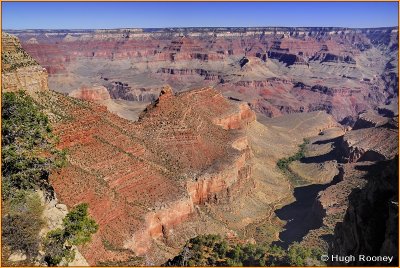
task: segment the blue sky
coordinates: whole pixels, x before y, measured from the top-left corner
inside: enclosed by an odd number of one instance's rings
[[[2,2],[2,29],[86,29],[138,27],[142,28],[175,27],[196,27],[241,26],[245,27],[254,26],[322,26],[351,27],[356,28],[398,26],[398,2],[273,2],[188,2],[166,2],[162,3],[140,2]]]

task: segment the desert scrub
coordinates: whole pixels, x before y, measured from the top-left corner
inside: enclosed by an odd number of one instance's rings
[[[306,183],[306,181],[298,175],[292,172],[289,167],[290,163],[297,161],[305,157],[306,147],[307,144],[309,144],[309,140],[307,139],[303,139],[303,144],[299,145],[299,149],[297,153],[289,157],[285,158],[279,159],[277,163],[277,167],[288,177],[292,184],[296,187],[302,185]]]
[[[63,220],[63,227],[50,231],[46,236],[43,243],[45,254],[44,261],[50,266],[55,266],[61,263],[62,261],[69,262],[73,260],[75,256],[72,246],[83,245],[90,241],[92,234],[96,233],[98,229],[98,225],[96,223],[88,214],[88,205],[84,203],[76,206],[67,214]]]

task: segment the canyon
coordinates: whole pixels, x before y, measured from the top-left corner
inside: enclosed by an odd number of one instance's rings
[[[122,99],[128,101],[152,102],[157,98],[163,85],[168,84],[176,91],[182,91],[209,86],[213,87],[227,97],[235,98],[249,103],[254,111],[270,116],[277,116],[288,113],[324,110],[333,115],[337,121],[349,125],[354,124],[358,114],[366,110],[376,110],[379,106],[397,107],[398,53],[398,35],[397,28],[352,29],[327,27],[301,28],[275,27],[224,28],[125,29],[103,30],[21,30],[7,31],[21,39],[22,46],[49,74],[49,85],[55,91],[69,93],[83,86],[89,87],[96,85],[107,87],[113,99]]]
[[[377,215],[386,222],[376,227],[372,219],[368,228],[380,228],[379,244],[367,230],[364,249],[378,248],[381,254],[393,254],[397,244],[393,237],[396,220],[396,172],[380,166],[398,166],[398,138],[397,29],[285,28],[184,28],[162,29],[70,30],[20,30],[8,31],[19,38],[3,34],[3,48],[10,60],[2,69],[2,91],[26,90],[47,114],[59,139],[58,148],[67,150],[67,165],[49,177],[59,200],[69,208],[81,202],[89,203],[89,212],[99,225],[99,230],[88,245],[78,247],[88,265],[160,265],[177,254],[188,239],[200,234],[220,234],[233,240],[255,243],[278,243],[286,246],[295,241],[307,247],[318,247],[330,252],[350,253],[359,252],[360,236],[356,227],[366,199],[377,212],[383,206],[387,212]],[[290,172],[303,179],[301,185],[294,184],[276,165],[280,159],[294,155],[305,138],[308,142],[305,156],[289,165]],[[389,193],[390,204],[375,204],[381,195]],[[383,175],[375,183],[371,171],[383,169]],[[295,222],[306,223],[294,227]]]

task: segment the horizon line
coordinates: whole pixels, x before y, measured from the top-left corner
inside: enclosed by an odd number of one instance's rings
[[[103,28],[19,28],[21,29],[14,28],[2,29],[2,31],[7,31],[11,30],[16,31],[39,30],[44,30],[48,31],[55,30],[78,30],[82,31],[87,30],[119,30],[126,29],[124,30],[143,29],[183,29],[200,28],[198,29],[205,28],[212,28],[216,29],[221,28],[238,28],[242,29],[247,28],[277,28],[275,29],[284,28],[316,28],[339,29],[355,29],[353,30],[362,29],[378,29],[397,28],[400,26],[396,25],[394,26],[388,26],[366,27],[355,27],[333,26],[176,26],[154,27],[125,27]]]

